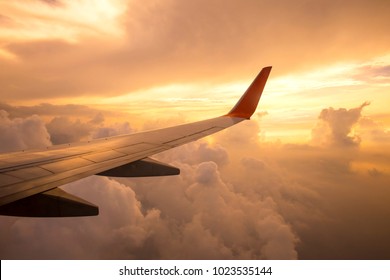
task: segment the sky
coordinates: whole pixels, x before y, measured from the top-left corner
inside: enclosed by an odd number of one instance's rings
[[[93,217],[51,219],[0,217],[0,259],[390,259],[390,114],[389,110],[390,72],[390,2],[386,0],[363,1],[273,0],[122,1],[118,0],[38,1],[0,1],[0,149],[2,153],[130,133],[205,119],[226,114],[262,68],[271,64],[273,68],[257,110],[251,120],[196,142],[159,154],[155,158],[181,168],[181,176],[154,178],[119,179],[93,176],[68,184],[62,188],[100,206],[100,216]]]

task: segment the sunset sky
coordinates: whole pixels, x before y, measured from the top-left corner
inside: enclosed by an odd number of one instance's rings
[[[251,120],[207,138],[155,156],[160,160],[179,167],[182,172],[181,176],[161,178],[114,179],[94,176],[63,186],[66,190],[98,205],[101,213],[98,217],[51,219],[0,217],[0,258],[6,259],[292,259],[390,259],[390,75],[390,0],[353,0],[337,1],[315,0],[198,0],[194,1],[52,0],[30,1],[0,1],[0,152],[8,152],[159,128],[224,115],[233,106],[263,66],[274,66],[257,110]]]

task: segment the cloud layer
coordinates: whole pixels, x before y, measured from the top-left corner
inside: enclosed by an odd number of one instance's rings
[[[44,259],[294,259],[377,259],[388,258],[390,247],[387,238],[390,233],[390,224],[387,218],[390,213],[388,201],[390,174],[388,167],[390,155],[385,153],[380,157],[375,157],[375,153],[362,145],[353,145],[354,149],[344,149],[352,144],[344,141],[352,129],[358,129],[367,116],[361,117],[363,106],[350,109],[323,109],[319,115],[319,122],[327,122],[328,128],[323,135],[330,145],[314,146],[307,144],[295,144],[266,142],[257,136],[261,131],[257,120],[248,121],[218,134],[210,142],[198,141],[158,155],[158,159],[179,167],[182,171],[180,176],[156,178],[115,179],[94,176],[66,185],[63,189],[99,205],[101,213],[98,217],[54,219],[41,219],[1,217],[1,258]],[[39,123],[44,136],[48,133],[43,122],[37,116],[10,120],[3,111],[2,125],[8,124],[4,131],[13,131],[7,128],[19,123],[36,127]],[[102,116],[97,116],[82,124],[91,124],[90,136],[101,133]],[[25,139],[29,134],[30,129],[24,129],[15,134],[15,138]],[[43,137],[38,141],[41,145],[47,144],[48,138]],[[364,136],[369,134],[362,134],[360,140],[364,144]],[[4,139],[4,143],[17,141]],[[341,133],[333,135],[333,129]],[[106,127],[115,130],[115,125]]]

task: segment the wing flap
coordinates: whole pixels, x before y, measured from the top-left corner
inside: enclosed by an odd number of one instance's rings
[[[53,173],[49,171],[39,167],[28,167],[26,168],[9,171],[4,173],[5,175],[9,175],[20,179],[27,180],[33,179],[45,176],[51,175]]]
[[[155,148],[156,146],[155,144],[141,143],[138,144],[130,145],[122,147],[119,147],[115,148],[115,152],[116,150],[117,152],[129,155],[136,153],[141,150],[147,150]]]
[[[20,200],[15,201],[6,205],[0,206],[0,215],[2,215],[32,217],[65,217],[88,216],[93,216],[98,215],[99,211],[97,206],[76,196],[70,194],[58,188],[56,188],[49,191],[33,195]]]
[[[0,172],[0,187],[5,186],[19,182],[23,181],[19,178],[6,174],[1,174]]]
[[[40,167],[53,173],[60,173],[66,171],[71,170],[90,165],[92,165],[94,162],[88,160],[80,157],[75,157],[77,158],[65,159],[60,161],[56,161],[51,163],[43,164],[45,165],[40,165]]]
[[[110,150],[108,151],[106,151],[83,156],[82,158],[87,160],[90,161],[97,163],[97,162],[101,162],[113,159],[122,157],[126,155],[126,154],[118,152],[119,151]]]
[[[176,175],[180,174],[180,169],[164,163],[162,163],[150,158],[143,159],[133,162],[111,169],[105,171],[97,174],[102,176],[121,177],[142,177],[161,176],[165,176]]]

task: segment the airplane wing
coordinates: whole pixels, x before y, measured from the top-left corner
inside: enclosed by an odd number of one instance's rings
[[[0,215],[24,216],[33,217],[61,217],[98,215],[98,207],[89,202],[65,192],[57,187],[91,175],[122,177],[162,176],[179,174],[179,169],[153,160],[147,157],[201,138],[229,127],[251,117],[255,111],[272,67],[264,67],[231,111],[226,115],[211,119],[167,128],[83,142],[52,146],[39,150],[31,150],[0,155]]]

